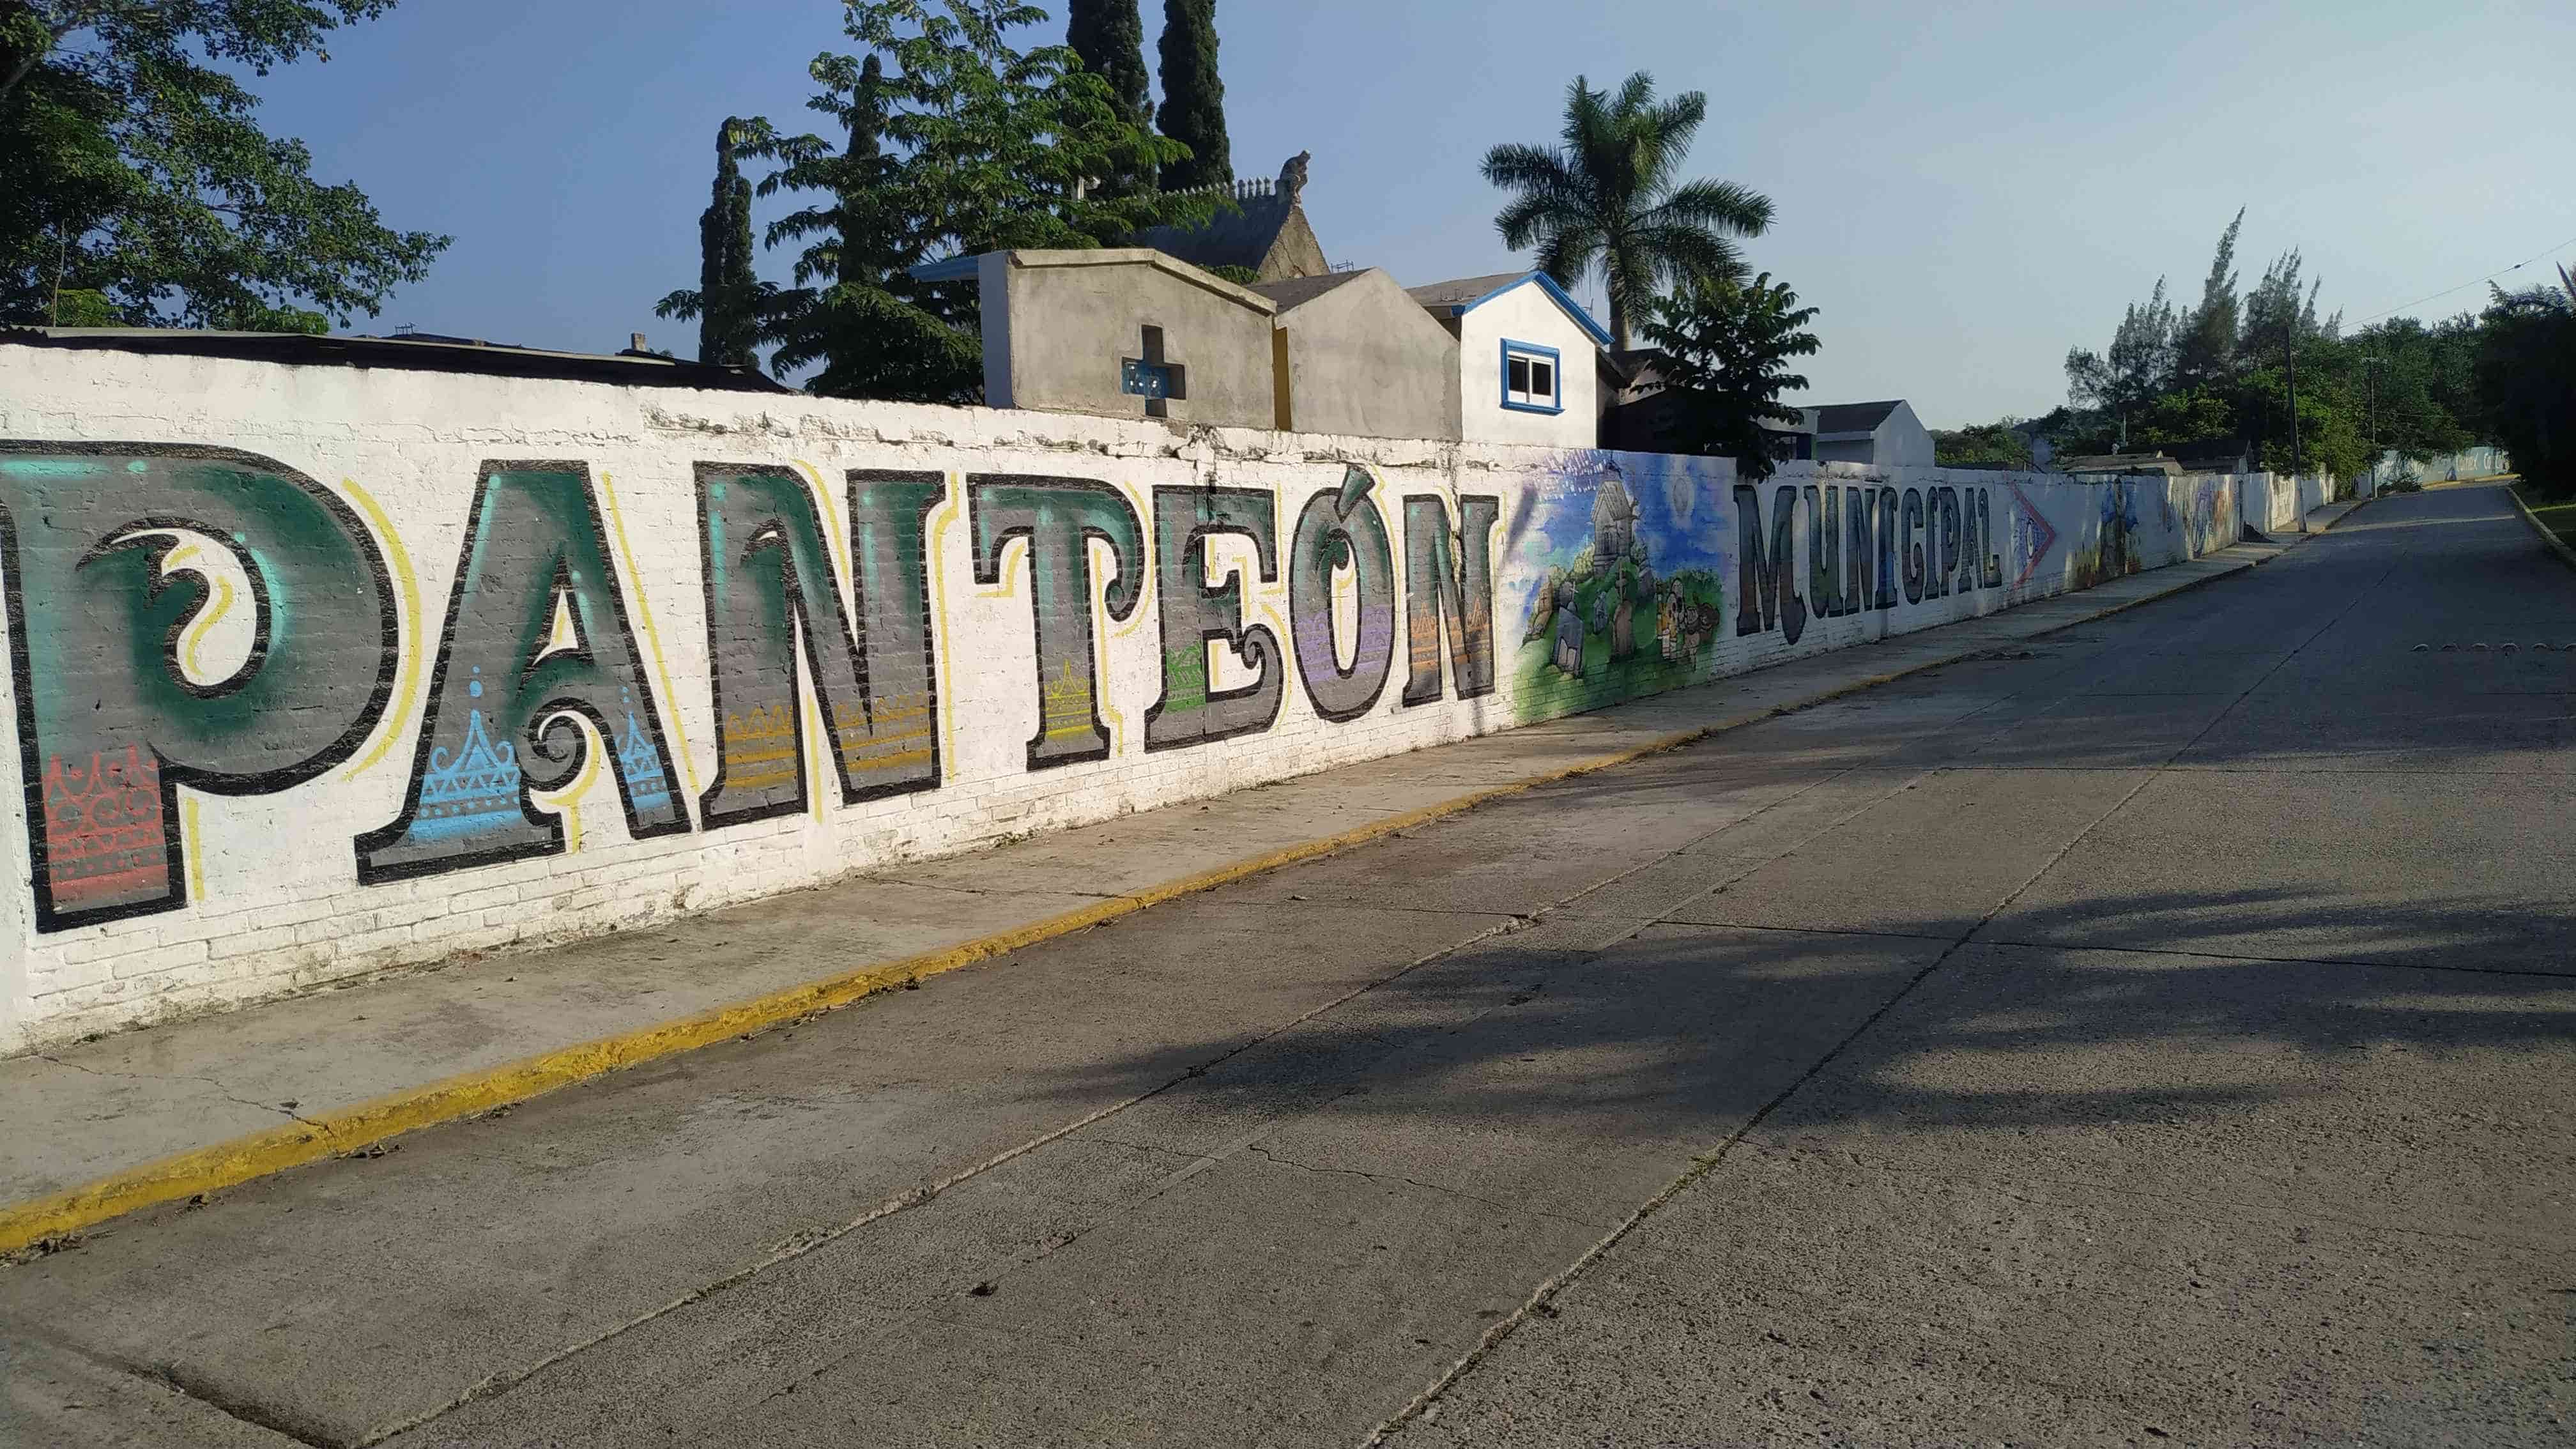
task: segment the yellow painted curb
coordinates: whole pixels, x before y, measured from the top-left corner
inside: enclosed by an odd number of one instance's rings
[[[2521,496],[2518,488],[2508,485],[2505,491],[2520,516],[2553,555],[2572,568],[2576,568],[2576,550],[2541,522],[2525,500]]]
[[[1328,856],[1499,799],[1620,765],[1957,661],[1973,651],[1961,651],[1677,732],[1243,859],[970,941],[845,972],[726,1006],[465,1073],[113,1173],[66,1191],[0,1208],[0,1254],[15,1253],[141,1209],[235,1186],[322,1158],[351,1153],[395,1136],[522,1101],[606,1074],[751,1033],[1054,939],[1160,904],[1293,864]],[[2026,637],[2034,638],[2087,623],[2253,567],[2248,563],[2101,609]]]

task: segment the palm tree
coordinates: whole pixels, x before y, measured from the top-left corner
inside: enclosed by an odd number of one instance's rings
[[[1675,174],[1706,114],[1705,94],[1693,90],[1658,104],[1650,74],[1630,76],[1614,98],[1577,77],[1569,89],[1562,147],[1500,144],[1482,162],[1485,179],[1515,195],[1495,219],[1502,238],[1514,251],[1537,245],[1539,268],[1566,285],[1600,267],[1617,348],[1631,347],[1630,323],[1665,286],[1741,278],[1743,263],[1729,235],[1751,238],[1766,230],[1773,212],[1768,198],[1730,182],[1697,180],[1675,185]]]

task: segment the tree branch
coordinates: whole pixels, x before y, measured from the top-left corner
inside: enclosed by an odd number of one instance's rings
[[[65,37],[88,22],[91,17],[85,9],[74,8],[60,21],[47,23],[47,39],[45,44],[30,51],[4,82],[0,82],[0,101],[4,101],[34,68],[60,46]]]

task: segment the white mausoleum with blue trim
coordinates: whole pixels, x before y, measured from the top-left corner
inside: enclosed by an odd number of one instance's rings
[[[1460,375],[1460,436],[1466,441],[1584,448],[1595,447],[1604,395],[1600,375],[1610,335],[1547,274],[1532,270],[1461,279],[1410,289],[1408,294],[1457,338]]]

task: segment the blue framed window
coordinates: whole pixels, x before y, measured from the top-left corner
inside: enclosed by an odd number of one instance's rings
[[[1501,341],[1501,406],[1507,410],[1555,414],[1563,412],[1563,376],[1559,350],[1506,338]]]

